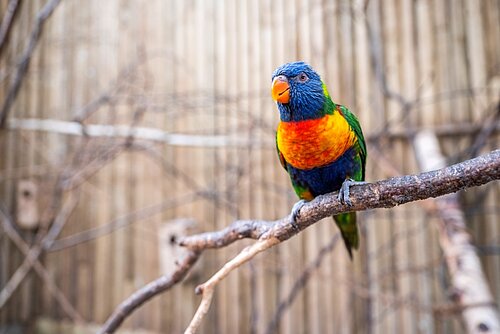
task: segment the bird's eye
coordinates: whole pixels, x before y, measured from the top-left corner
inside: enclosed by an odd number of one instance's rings
[[[303,83],[307,81],[308,81],[309,78],[308,77],[305,73],[300,73],[297,77],[297,79],[298,81]]]

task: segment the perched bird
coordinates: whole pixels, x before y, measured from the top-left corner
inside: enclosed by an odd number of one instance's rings
[[[292,224],[296,225],[295,221],[301,206],[318,195],[340,190],[339,199],[350,205],[349,186],[361,183],[365,179],[366,146],[361,128],[356,116],[345,107],[332,101],[325,85],[311,66],[303,62],[285,63],[276,69],[272,76],[272,99],[277,102],[280,118],[276,136],[277,150],[281,164],[289,174],[294,190],[301,200],[295,204],[292,210]],[[352,249],[359,249],[359,239],[355,212],[351,212],[332,216],[340,229],[346,247],[352,260]]]

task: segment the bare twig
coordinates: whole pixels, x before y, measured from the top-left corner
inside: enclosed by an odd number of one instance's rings
[[[103,326],[98,333],[113,333],[121,324],[129,314],[153,297],[169,289],[179,282],[183,280],[189,271],[198,259],[201,253],[197,251],[190,251],[179,264],[177,270],[168,276],[163,276],[151,282],[133,294],[119,305]]]
[[[17,9],[18,8],[19,0],[10,0],[0,26],[0,53],[4,45],[11,27],[12,25],[13,19]]]
[[[206,187],[206,190],[199,191],[204,187],[190,175],[176,166],[170,161],[165,158],[159,151],[154,149],[151,145],[143,145],[134,141],[134,145],[131,148],[145,153],[157,163],[173,177],[183,182],[187,188],[191,189],[199,194],[199,196],[207,200],[210,200],[217,209],[227,209],[227,212],[234,212],[236,208],[232,202],[223,197],[211,187]]]
[[[477,245],[478,252],[483,256],[496,256],[500,255],[500,245]]]
[[[47,287],[49,291],[59,304],[64,312],[75,322],[84,322],[83,318],[68,300],[61,290],[57,286],[54,281],[45,268],[41,263],[39,259],[35,259],[33,262],[33,267],[35,271]],[[13,226],[12,220],[3,208],[0,205],[0,215],[4,232],[26,257],[30,251],[29,245],[26,243]]]
[[[42,240],[30,249],[23,262],[0,292],[0,308],[3,307],[8,300],[27,274],[31,269],[36,261],[42,253],[44,248],[49,248],[61,231],[77,204],[79,196],[75,194],[73,194],[66,202],[55,219],[54,222],[46,235],[42,239]]]
[[[498,101],[494,107],[493,115],[481,123],[483,124],[481,130],[476,137],[475,141],[468,150],[469,156],[470,157],[476,156],[484,145],[487,143],[488,139],[494,131],[498,126],[500,118],[500,101]]]
[[[11,85],[4,102],[0,110],[0,129],[4,127],[9,112],[16,98],[24,78],[27,72],[32,56],[40,38],[45,22],[52,14],[61,1],[62,0],[49,0],[37,14],[34,26],[31,32],[29,40],[27,45],[17,66],[13,83]]]
[[[294,283],[285,299],[280,302],[274,315],[267,327],[266,332],[268,334],[277,333],[279,323],[283,314],[292,304],[295,299],[306,285],[312,275],[320,266],[325,256],[333,251],[339,239],[339,233],[336,233],[325,246],[321,248],[313,262],[308,265]]]
[[[196,198],[199,195],[196,193],[188,193],[188,194],[171,199],[166,200],[159,203],[130,212],[113,220],[106,224],[73,234],[69,236],[56,240],[47,251],[51,252],[58,251],[81,244],[111,233],[115,231],[126,227],[133,223],[149,218],[168,209],[187,202]]]
[[[263,237],[254,244],[243,249],[238,255],[228,262],[215,274],[206,282],[196,288],[196,294],[202,294],[202,301],[191,322],[185,332],[185,334],[191,334],[196,332],[200,325],[203,318],[209,309],[213,295],[215,286],[222,280],[232,271],[247,262],[259,253],[264,251],[281,242],[280,240],[274,237]]]
[[[74,111],[73,122],[81,123],[84,128],[83,129],[86,133],[86,126],[82,123],[86,120],[104,105],[114,103],[117,99],[117,95],[123,91],[127,84],[129,84],[134,79],[135,73],[140,65],[143,65],[147,60],[144,56],[140,56],[121,70],[114,82],[114,84],[105,91],[78,110]]]
[[[486,155],[435,171],[423,173],[416,175],[396,177],[370,184],[358,186],[353,189],[351,195],[352,206],[348,206],[340,202],[335,194],[331,194],[320,196],[302,207],[297,222],[299,231],[328,216],[344,212],[364,210],[374,208],[387,208],[417,200],[439,196],[473,186],[481,185],[491,181],[500,179],[500,149]],[[199,327],[204,316],[208,311],[212,298],[215,286],[232,271],[248,261],[261,252],[273,246],[290,238],[298,232],[290,223],[290,216],[278,221],[267,231],[262,234],[256,243],[246,248],[226,264],[206,282],[196,288],[196,293],[202,293],[202,300],[199,307],[185,333],[195,333]],[[192,247],[196,249],[202,243],[210,243],[211,235],[205,233],[203,238],[188,237],[182,240],[181,244]],[[241,238],[237,236],[229,238],[234,241]],[[250,233],[246,233],[250,238],[254,235]]]

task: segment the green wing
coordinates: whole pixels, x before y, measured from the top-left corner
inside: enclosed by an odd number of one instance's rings
[[[338,105],[339,110],[353,130],[356,136],[359,147],[359,154],[362,166],[362,177],[361,181],[365,179],[365,168],[367,153],[366,145],[363,133],[357,117],[344,106]]]
[[[352,260],[352,249],[359,249],[359,234],[356,221],[356,212],[350,212],[334,216],[333,217],[340,230],[346,247]],[[365,167],[367,154],[366,145],[360,124],[356,116],[352,113],[344,106],[338,105],[337,107],[339,111],[344,117],[354,132],[357,139],[357,144],[361,166],[361,180],[365,180]]]
[[[365,140],[362,131],[361,127],[357,118],[348,108],[342,105],[337,104],[332,101],[326,86],[323,82],[323,92],[326,98],[326,102],[324,105],[324,110],[325,114],[332,114],[336,108],[344,117],[353,130],[358,140],[360,162],[362,166],[362,171],[361,180],[365,180],[365,168],[367,153]]]

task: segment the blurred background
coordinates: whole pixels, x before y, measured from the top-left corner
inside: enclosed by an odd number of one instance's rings
[[[103,323],[121,301],[148,282],[175,269],[175,261],[185,253],[174,242],[183,235],[220,229],[239,219],[278,219],[288,214],[296,198],[275,153],[275,131],[279,115],[270,96],[271,74],[276,67],[287,61],[306,60],[321,74],[335,102],[348,106],[360,119],[368,146],[367,180],[373,181],[396,175],[420,173],[412,139],[421,129],[435,133],[448,165],[498,149],[500,137],[500,2],[496,0],[316,0],[231,1],[225,0],[88,0],[1,0],[0,55],[0,202],[2,225],[0,238],[0,333],[90,333]],[[329,218],[240,267],[218,286],[214,300],[200,333],[463,333],[460,311],[453,302],[448,273],[438,240],[438,218],[427,200],[399,207],[361,212],[358,217],[362,233],[361,246],[351,262]],[[252,240],[244,240],[223,249],[207,251],[185,281],[141,307],[121,327],[122,332],[177,333],[184,331],[200,302],[193,290]],[[494,299],[500,303],[500,189],[498,181],[459,193],[460,204]]]

